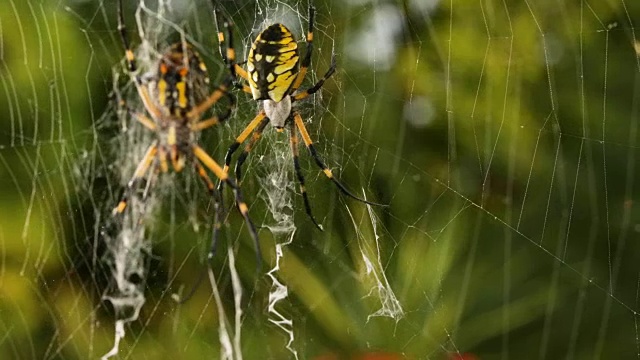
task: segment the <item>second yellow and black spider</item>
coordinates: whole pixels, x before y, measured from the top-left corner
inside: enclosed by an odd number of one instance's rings
[[[227,42],[224,35],[218,26],[219,50],[234,78],[238,75],[250,84],[242,86],[244,91],[252,94],[254,100],[262,102],[261,110],[230,146],[226,154],[224,170],[228,171],[233,154],[248,137],[253,134],[237,161],[235,168],[235,179],[240,182],[242,165],[269,122],[281,132],[285,126],[289,127],[291,150],[293,154],[294,168],[303,198],[306,212],[318,229],[323,229],[313,216],[298,158],[298,131],[316,163],[327,177],[346,195],[361,202],[372,205],[385,206],[380,204],[364,200],[356,196],[334,177],[333,173],[324,163],[319,156],[300,115],[292,106],[296,102],[304,99],[318,91],[329,77],[335,72],[336,66],[335,54],[332,55],[330,67],[321,79],[313,86],[305,90],[299,91],[310,65],[313,47],[314,7],[310,4],[308,12],[309,19],[305,55],[300,62],[297,43],[289,29],[282,24],[278,23],[269,26],[260,33],[252,44],[246,63],[247,70],[235,63],[235,51],[233,47],[232,26],[230,20],[224,19],[224,26],[228,34]],[[216,7],[216,25],[217,27],[220,15]],[[228,43],[226,52],[222,50],[224,43]]]
[[[127,68],[146,111],[150,116],[126,107],[129,114],[149,130],[155,133],[156,138],[148,148],[128,184],[122,199],[113,211],[116,215],[124,212],[127,206],[129,196],[149,173],[156,171],[168,172],[170,167],[176,172],[181,172],[187,163],[193,165],[197,174],[201,177],[214,200],[217,208],[214,224],[212,246],[214,250],[220,225],[220,210],[221,194],[217,193],[213,183],[207,174],[206,169],[210,171],[221,181],[228,185],[233,189],[237,206],[245,221],[256,248],[257,262],[261,261],[260,248],[256,229],[248,214],[248,207],[244,201],[238,185],[198,143],[200,132],[224,121],[229,117],[235,104],[235,99],[229,91],[233,81],[229,78],[210,93],[206,65],[188,42],[178,42],[168,47],[161,55],[145,80],[138,73],[137,62],[130,45],[124,21],[122,0],[118,0],[118,28],[125,51]],[[200,118],[223,97],[228,98],[228,108],[223,113],[204,119]],[[209,258],[214,255],[211,251]]]

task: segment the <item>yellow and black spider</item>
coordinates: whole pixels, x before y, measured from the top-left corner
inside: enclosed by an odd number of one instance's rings
[[[175,172],[182,172],[186,162],[191,163],[218,206],[221,198],[205,169],[209,170],[221,181],[228,185],[233,189],[237,206],[245,221],[256,248],[258,260],[261,260],[259,243],[256,229],[248,214],[248,208],[236,183],[210,155],[198,145],[198,139],[201,131],[225,121],[230,115],[235,105],[235,99],[229,91],[233,81],[230,77],[209,94],[209,79],[205,65],[196,51],[188,43],[178,42],[168,47],[157,61],[149,79],[145,81],[136,73],[138,69],[134,53],[131,49],[125,24],[121,0],[118,0],[118,28],[125,51],[127,68],[146,111],[149,115],[126,108],[129,114],[145,127],[156,134],[156,138],[147,150],[135,171],[120,202],[114,210],[114,214],[121,214],[126,209],[129,195],[146,176],[150,171],[168,172],[170,165]],[[223,97],[227,97],[229,104],[225,112],[202,120],[201,116]],[[215,243],[220,226],[220,211],[216,210],[212,243]]]
[[[219,50],[235,80],[237,74],[250,84],[242,86],[243,91],[252,94],[254,100],[262,102],[261,109],[257,115],[241,133],[227,151],[225,158],[224,172],[228,171],[233,154],[248,137],[253,134],[237,161],[235,168],[236,181],[240,182],[242,165],[269,123],[282,132],[285,126],[289,126],[291,150],[293,154],[294,167],[304,202],[306,212],[318,229],[323,229],[313,216],[305,187],[305,180],[300,168],[298,157],[298,131],[315,162],[342,193],[354,199],[367,204],[385,206],[359,198],[352,193],[340,182],[335,178],[332,172],[324,163],[319,156],[300,115],[292,105],[296,102],[304,99],[318,91],[329,77],[335,72],[336,66],[335,54],[332,55],[330,67],[321,79],[313,86],[305,90],[298,91],[306,75],[311,62],[315,8],[310,4],[308,11],[309,20],[306,38],[306,50],[301,62],[296,41],[288,28],[282,24],[278,23],[269,26],[260,33],[252,44],[246,63],[246,70],[235,62],[235,50],[233,46],[232,25],[228,19],[223,19],[224,26],[228,34],[227,42],[218,25],[219,10],[215,8],[215,18],[218,29]],[[223,49],[224,42],[228,43],[225,53]]]

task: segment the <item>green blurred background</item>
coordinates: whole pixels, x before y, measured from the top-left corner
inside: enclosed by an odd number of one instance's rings
[[[318,232],[304,213],[292,172],[286,136],[269,129],[249,160],[242,186],[260,230],[263,265],[257,275],[254,248],[236,211],[230,211],[213,267],[225,315],[234,329],[234,291],[226,248],[232,248],[242,286],[241,348],[245,359],[293,359],[288,333],[274,324],[277,317],[267,310],[274,283],[266,273],[276,265],[275,246],[291,238],[273,275],[288,289],[288,297],[275,306],[291,322],[292,348],[300,358],[519,359],[640,358],[637,322],[640,285],[640,210],[634,203],[640,187],[635,175],[639,136],[637,130],[640,81],[640,2],[627,0],[573,1],[414,0],[410,1],[316,0],[317,20],[313,79],[319,78],[329,66],[332,50],[338,55],[338,71],[315,98],[300,107],[310,131],[328,165],[355,193],[391,206],[368,208],[341,195],[300,148],[313,210],[326,231]],[[116,31],[116,1],[1,1],[0,6],[0,352],[2,359],[60,358],[71,359],[99,358],[113,348],[115,319],[123,317],[104,296],[114,292],[113,263],[109,247],[121,225],[110,214],[151,135],[124,115],[114,102],[116,92],[141,109],[123,66],[124,53]],[[137,280],[147,297],[138,320],[128,323],[117,358],[221,358],[219,311],[206,280],[187,304],[177,306],[171,294],[185,294],[203,269],[211,231],[212,205],[198,179],[187,171],[160,182],[154,190],[156,204],[144,229],[143,270]],[[134,19],[138,1],[125,1],[126,21],[135,47],[143,31],[147,49],[161,49],[184,36],[204,57],[214,84],[225,75],[217,49],[210,1],[173,0],[160,7],[150,0]],[[307,2],[265,0],[221,2],[221,8],[234,22],[239,58],[264,24],[282,20],[299,36],[306,27]],[[238,92],[239,108],[227,125],[204,134],[200,144],[220,161],[231,140],[255,114],[256,104]],[[284,189],[294,204],[282,214],[293,217],[297,228],[279,232],[268,201],[283,194],[269,187],[271,175],[285,173]],[[140,54],[142,68],[148,71],[153,54]]]

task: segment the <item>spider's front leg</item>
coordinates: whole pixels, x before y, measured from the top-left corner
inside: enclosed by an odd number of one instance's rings
[[[290,145],[293,157],[294,167],[295,173],[299,184],[305,207],[305,211],[314,224],[320,231],[324,231],[323,227],[318,223],[313,215],[307,193],[305,184],[305,180],[300,167],[299,161],[298,142],[298,138],[296,128],[294,122],[289,121],[290,139]]]
[[[246,85],[240,85],[237,81],[237,77],[238,75],[246,81],[249,80],[247,72],[242,67],[236,63],[236,53],[233,41],[233,22],[226,17],[221,15],[216,3],[215,0],[213,1],[214,13],[214,21],[217,33],[218,41],[218,48],[220,55],[227,66],[233,80],[233,86],[242,89],[246,92],[251,93],[250,88]],[[220,17],[222,19],[224,30],[221,30],[219,25]],[[224,32],[225,30],[227,34],[226,38]],[[226,43],[226,51],[224,48]]]
[[[227,174],[231,163],[232,157],[235,152],[240,146],[263,121],[268,123],[268,119],[264,111],[261,111],[249,124],[236,139],[232,145],[228,149],[225,155],[225,162],[223,170]],[[223,181],[220,181],[218,185],[218,191],[222,192],[223,186]]]
[[[118,30],[120,34],[121,41],[125,50],[125,54],[127,65],[127,69],[130,76],[134,81],[135,86],[140,97],[141,98],[146,109],[153,118],[158,118],[161,116],[161,112],[158,108],[152,101],[147,88],[144,85],[140,79],[135,73],[137,70],[137,63],[134,52],[132,50],[129,42],[127,29],[124,20],[123,7],[122,0],[118,0]]]

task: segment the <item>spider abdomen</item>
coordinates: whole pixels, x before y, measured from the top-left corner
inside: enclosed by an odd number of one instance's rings
[[[247,67],[250,86],[254,100],[272,100],[278,103],[286,96],[294,81],[298,72],[299,57],[297,44],[291,32],[282,24],[274,24],[262,31],[253,43],[247,61]]]

